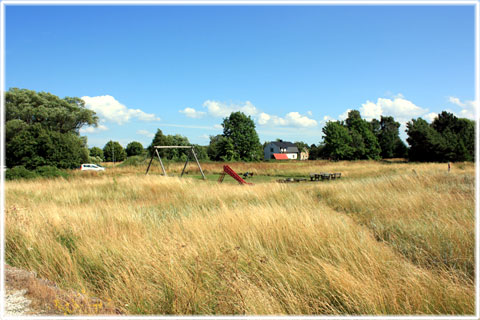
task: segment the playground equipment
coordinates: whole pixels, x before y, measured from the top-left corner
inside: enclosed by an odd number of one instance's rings
[[[190,149],[193,156],[198,166],[200,171],[204,181],[205,180],[206,180],[205,176],[199,162],[194,149],[194,146],[154,146],[154,152],[149,163],[145,174],[148,174],[151,165],[155,155],[156,154],[160,162],[164,177],[165,176],[167,176],[162,160],[158,151],[158,149],[169,149],[167,148],[176,149],[181,148],[186,149]],[[184,173],[187,165],[189,161],[188,156],[182,171],[181,175],[182,177]]]
[[[223,182],[225,175],[227,174],[234,178],[235,180],[241,184],[253,185],[253,183],[246,182],[243,178],[242,178],[232,169],[227,165],[225,165],[224,164],[223,169],[224,170],[218,180],[219,183]]]

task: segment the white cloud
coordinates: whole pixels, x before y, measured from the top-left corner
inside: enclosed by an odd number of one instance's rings
[[[143,130],[139,130],[136,132],[137,134],[145,136],[149,138],[153,138],[154,137],[154,133],[141,129]]]
[[[108,128],[104,125],[101,124],[96,127],[90,126],[85,128],[81,128],[80,131],[80,133],[95,133],[108,130]]]
[[[449,97],[449,102],[456,105],[461,107],[465,107],[466,105],[466,104],[461,102],[459,98],[454,97],[450,96],[452,97]]]
[[[259,113],[258,109],[249,101],[246,101],[243,105],[233,104],[228,104],[216,101],[208,100],[203,103],[203,107],[207,108],[209,114],[215,117],[227,117],[233,112],[241,111],[247,115],[253,116]]]
[[[220,124],[216,124],[212,127],[215,129],[218,129],[223,130],[223,126]]]
[[[475,101],[466,101],[462,102],[459,98],[453,97],[449,97],[449,102],[456,105],[461,108],[460,112],[456,115],[462,118],[475,119],[476,109]]]
[[[393,116],[396,120],[401,122],[405,122],[412,118],[420,116],[428,112],[428,109],[424,109],[416,105],[412,102],[404,98],[403,95],[397,95],[393,100],[385,98],[378,98],[376,103],[367,100],[367,102],[363,104],[360,110],[361,116],[368,120],[372,120],[374,118],[378,119],[381,115],[388,116]]]
[[[201,111],[198,111],[192,108],[191,108],[188,107],[183,110],[180,110],[179,112],[190,118],[199,118],[203,117],[206,113]]]
[[[434,120],[438,115],[438,113],[432,112],[427,114],[426,114],[421,117],[423,118],[428,122],[432,123]]]
[[[105,95],[103,96],[99,96],[93,97],[85,96],[80,99],[85,100],[85,106],[90,109],[96,112],[99,117],[104,119],[108,121],[114,122],[120,125],[129,122],[133,117],[141,121],[157,121],[161,119],[152,114],[146,113],[139,109],[130,109],[125,106],[118,101],[113,97],[109,95]]]
[[[335,119],[327,115],[323,117],[321,121],[320,119],[320,123],[323,125],[327,123],[329,121],[331,121]]]
[[[309,118],[306,116],[302,116],[300,113],[296,112],[291,112],[286,115],[286,119],[290,125],[298,127],[312,127],[317,125],[317,121]]]
[[[258,123],[261,125],[265,125],[270,121],[272,117],[271,116],[267,114],[262,112],[258,117]]]
[[[347,109],[344,113],[340,114],[338,118],[340,120],[346,120],[348,116],[348,113],[353,109]]]
[[[206,100],[203,105],[208,110],[208,114],[214,117],[228,117],[233,112],[240,111],[247,115],[252,117],[260,126],[273,126],[271,125],[280,126],[303,127],[312,127],[317,125],[317,121],[299,113],[300,112],[290,112],[285,115],[285,117],[280,117],[275,115],[271,115],[261,111],[249,101],[242,104],[228,104],[221,102],[210,100]],[[311,110],[306,113],[311,115]],[[218,127],[220,130],[222,127]]]
[[[258,125],[271,125],[280,126],[303,127],[312,127],[317,125],[317,121],[306,116],[304,116],[297,112],[291,112],[287,114],[284,118],[274,115],[270,115],[266,113],[262,112],[257,118]]]
[[[364,105],[363,103],[361,109],[360,107],[361,116],[369,120],[375,118],[379,119],[382,114],[382,107],[378,104],[368,101]]]

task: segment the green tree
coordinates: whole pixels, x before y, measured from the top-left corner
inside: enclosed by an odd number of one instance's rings
[[[308,144],[302,141],[296,141],[298,142],[294,142],[294,143],[297,147],[299,151],[298,156],[299,159],[300,157],[300,153],[304,151],[304,149],[307,149],[307,151],[310,151],[310,148]]]
[[[148,148],[149,154],[152,155],[154,151],[154,146],[192,146],[187,137],[178,134],[174,135],[164,135],[161,129],[157,129],[157,132],[154,137],[151,144]],[[176,161],[183,161],[187,159],[187,157],[192,158],[191,151],[188,149],[178,149],[172,148],[170,149],[158,149],[160,156],[165,159]]]
[[[79,98],[73,97],[66,97],[62,99],[50,93],[42,92],[37,92],[25,89],[11,88],[5,95],[5,114],[6,122],[16,119],[22,121],[28,125],[32,125],[36,123],[41,123],[42,127],[50,131],[56,131],[62,133],[79,133],[79,129],[85,125],[91,125],[96,126],[98,122],[98,118],[93,111],[86,109],[84,101]]]
[[[347,128],[338,121],[330,121],[323,127],[322,132],[325,134],[323,139],[324,143],[323,153],[328,157],[335,160],[349,160],[353,158],[355,150],[352,146],[353,141],[351,136]]]
[[[111,140],[104,146],[103,150],[105,161],[110,162],[120,162],[126,159],[127,155],[126,152],[119,142],[114,141]]]
[[[161,129],[157,129],[157,131],[153,139],[152,138],[152,142],[148,148],[148,152],[151,157],[154,153],[154,146],[165,146],[169,145],[167,137],[164,135]],[[166,150],[164,149],[158,149],[159,153],[162,158],[164,158]]]
[[[195,150],[195,152],[199,161],[202,161],[209,160],[208,153],[207,154],[208,146],[203,146],[196,144],[194,144]]]
[[[224,129],[223,132],[223,136],[229,140],[223,141],[223,146],[222,157],[230,158],[238,156],[239,160],[248,161],[256,161],[261,159],[263,150],[262,150],[258,135],[255,129],[254,121],[248,116],[241,112],[232,112],[230,116],[224,119],[222,125]],[[230,149],[230,144],[233,145],[233,150]]]
[[[352,137],[352,145],[351,145],[354,150],[354,159],[378,159],[380,156],[380,152],[381,150],[377,139],[374,134],[372,130],[372,126],[366,120],[362,119],[359,110],[351,110],[348,114],[348,116],[345,122],[350,134]]]
[[[456,150],[457,157],[456,161],[475,161],[475,121],[463,118],[459,118],[457,124],[457,129],[456,131],[458,139],[458,144]]]
[[[330,157],[324,155],[325,149],[324,151],[325,145],[322,143],[321,143],[317,146],[314,144],[310,145],[309,150],[309,160],[316,160],[326,158],[328,159]]]
[[[393,117],[389,116],[381,116],[380,121],[373,119],[371,123],[378,141],[381,150],[380,154],[382,158],[391,158],[400,156],[397,152],[402,153],[402,145],[404,145],[399,136],[399,131],[400,123],[396,122]],[[375,120],[378,124],[376,126]]]
[[[235,149],[235,145],[232,139],[227,137],[222,137],[222,138],[219,142],[219,146],[221,157],[220,157],[222,161],[236,161],[240,160],[240,156],[239,155]]]
[[[221,156],[220,144],[219,142],[224,138],[223,135],[216,135],[214,136],[210,136],[210,142],[207,148],[207,153],[210,160],[215,161],[221,161]]]
[[[443,156],[445,143],[443,137],[422,118],[416,118],[418,119],[413,119],[407,123],[407,134],[408,136],[407,141],[410,147],[408,155],[410,161],[427,161],[431,162],[436,161],[443,161]]]
[[[5,144],[6,162],[8,167],[21,166],[31,170],[41,166],[54,166],[60,168],[76,168],[82,163],[88,161],[88,150],[86,146],[86,138],[79,136],[79,129],[85,125],[97,125],[98,119],[93,111],[86,109],[81,99],[67,97],[63,99],[49,93],[32,91],[32,90],[12,88],[5,95],[5,115],[6,119],[5,128]]]
[[[101,161],[104,161],[104,157],[103,150],[101,148],[97,147],[92,147],[89,151],[90,158],[91,157],[95,157],[101,159]]]
[[[459,118],[452,114],[445,111],[442,111],[435,119],[430,126],[444,138],[444,148],[442,157],[444,161],[473,161],[474,157],[474,146],[475,122],[471,120]]]
[[[430,125],[424,120],[420,118],[414,119],[407,124],[407,132],[408,136],[407,141],[410,145],[409,158],[415,161],[475,161],[475,122],[468,119],[458,118],[449,112],[443,111],[435,119]]]
[[[187,159],[187,157],[191,157],[191,151],[188,149],[165,149],[165,158],[170,160],[179,161],[183,161]],[[187,137],[177,134],[175,135],[166,135],[166,145],[175,146],[190,146],[191,144]]]
[[[144,151],[143,145],[139,142],[135,141],[131,142],[130,142],[125,149],[128,157],[132,156],[141,155]]]
[[[405,143],[400,139],[398,139],[395,144],[394,153],[394,157],[397,158],[407,158],[408,156],[408,149]]]

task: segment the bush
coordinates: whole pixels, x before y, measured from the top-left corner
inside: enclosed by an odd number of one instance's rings
[[[46,178],[58,177],[62,177],[66,178],[68,175],[67,173],[55,167],[51,166],[44,166],[37,168],[35,172],[40,176]]]
[[[5,174],[5,179],[7,180],[28,179],[32,179],[38,177],[37,173],[33,171],[31,171],[27,169],[23,166],[17,166],[7,170]]]
[[[88,163],[89,161],[89,163],[93,163],[97,164],[103,162],[103,159],[98,156],[90,156],[89,159]]]
[[[34,171],[26,169],[24,166],[17,166],[7,170],[5,174],[5,180],[29,179],[33,179],[41,177],[46,178],[52,178],[61,177],[65,178],[69,176],[67,173],[55,167],[51,166],[42,166],[38,168]]]
[[[124,161],[119,165],[121,166],[141,166],[149,164],[146,161],[146,157],[141,155],[136,155],[138,156],[133,156],[129,157]]]

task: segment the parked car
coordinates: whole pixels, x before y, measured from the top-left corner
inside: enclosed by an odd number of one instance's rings
[[[80,168],[80,170],[85,171],[89,171],[87,170],[94,171],[104,171],[105,169],[105,168],[99,165],[93,164],[82,164]]]

